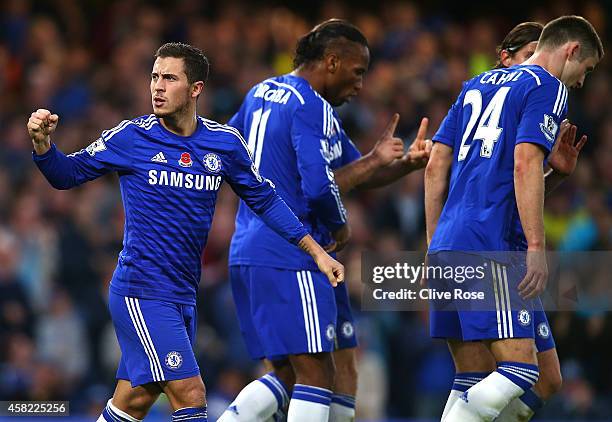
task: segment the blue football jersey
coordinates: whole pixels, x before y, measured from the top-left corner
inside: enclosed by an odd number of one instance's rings
[[[332,170],[360,158],[360,153],[342,129],[340,120],[330,104],[317,93],[304,78],[289,74],[265,80],[252,88],[247,94],[239,110],[228,123],[243,133],[248,142],[248,146],[262,175],[274,184],[277,191],[321,246],[332,242],[331,233],[346,223],[346,214]],[[262,221],[241,202],[236,219],[236,229],[230,246],[230,265],[256,265],[287,269],[317,270],[311,257],[295,246],[280,241],[279,236],[268,228]]]
[[[547,154],[552,150],[560,123],[567,112],[567,90],[563,83],[540,66],[532,65],[518,65],[507,69],[496,69],[485,72],[466,82],[458,98],[449,111],[433,140],[452,147],[454,153],[448,195],[429,248],[430,252],[445,250],[484,251],[513,251],[526,249],[526,242],[519,217],[514,190],[514,146],[523,142],[538,144]]]
[[[59,189],[68,189],[112,171],[118,172],[120,186],[125,212],[125,226],[123,246],[110,286],[111,290],[119,295],[143,298],[160,299],[175,303],[195,304],[197,289],[201,274],[201,257],[212,221],[218,191],[223,181],[227,181],[235,192],[265,221],[279,231],[278,242],[298,242],[307,232],[267,181],[260,176],[251,158],[244,140],[235,128],[198,117],[196,131],[189,137],[179,136],[165,129],[154,114],[131,120],[125,120],[113,129],[102,132],[101,137],[83,150],[67,156],[58,151],[54,144],[46,154],[33,156],[35,162],[52,185]]]

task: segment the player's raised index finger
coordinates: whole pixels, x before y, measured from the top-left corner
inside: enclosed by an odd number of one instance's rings
[[[396,129],[397,125],[399,121],[399,117],[400,117],[398,113],[394,113],[394,114],[391,120],[387,126],[384,131],[384,135],[387,136],[393,136],[394,133]]]
[[[426,137],[427,132],[428,128],[428,121],[429,121],[427,117],[423,117],[421,121],[417,134],[417,139],[420,140],[424,140]]]

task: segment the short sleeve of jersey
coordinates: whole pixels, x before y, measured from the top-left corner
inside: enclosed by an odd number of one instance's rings
[[[525,97],[519,124],[517,129],[516,144],[527,142],[539,145],[549,153],[552,149],[554,145],[560,124],[567,112],[567,89],[561,82],[555,79],[551,79],[539,85],[535,85],[527,92]]]

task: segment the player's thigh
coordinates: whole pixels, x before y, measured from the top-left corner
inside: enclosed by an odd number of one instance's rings
[[[253,324],[256,328],[259,341],[266,357],[272,359],[301,354],[331,352],[334,348],[336,317],[337,312],[333,289],[325,275],[318,271],[297,271],[263,267],[249,267],[251,281],[250,290],[251,308]]]
[[[157,383],[152,383],[141,385],[136,387],[132,387],[129,381],[125,380],[119,379],[114,392],[112,400],[113,405],[120,410],[127,413],[137,419],[143,419],[157,399],[162,391],[160,387]]]
[[[475,372],[493,372],[496,368],[496,362],[494,357],[485,344],[479,341],[465,341],[454,339],[448,339],[447,342],[455,367],[456,373]]]
[[[170,381],[160,383],[162,390],[166,394],[173,409],[174,410],[189,407],[194,407],[198,408],[206,405],[205,393],[205,389],[203,381],[200,375]]]
[[[200,374],[191,343],[195,337],[195,325],[196,315],[194,306],[183,305],[157,300],[142,299],[118,295],[111,292],[109,296],[109,307],[122,354],[117,377],[121,379],[129,380],[133,387],[153,382],[161,382],[189,378]]]
[[[507,362],[505,361],[526,363],[530,364],[537,365],[536,351],[533,338],[508,338],[506,339],[494,340],[489,343],[490,350],[497,362]]]
[[[535,390],[539,397],[545,401],[560,390],[562,385],[562,377],[560,369],[560,364],[556,348],[537,353],[538,366],[540,375],[538,381],[534,387]]]
[[[248,266],[230,266],[230,282],[237,315],[241,332],[251,359],[258,360],[264,358],[265,354],[259,339],[259,335],[254,323],[251,302],[251,294],[252,272]]]

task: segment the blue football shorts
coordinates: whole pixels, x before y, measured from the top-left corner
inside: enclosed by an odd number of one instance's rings
[[[464,341],[487,340],[510,338],[533,338],[538,344],[539,351],[543,351],[555,346],[540,299],[524,300],[518,294],[518,285],[524,277],[526,270],[525,261],[499,262],[482,255],[452,251],[454,252],[438,252],[428,256],[428,266],[446,269],[450,274],[461,267],[481,268],[475,274],[483,275],[466,281],[464,276],[459,283],[455,276],[447,277],[429,277],[428,287],[440,292],[449,292],[447,297],[430,300],[430,332],[432,337],[464,340]],[[466,299],[467,293],[481,295],[482,299]],[[456,291],[462,292],[462,296],[457,296]]]
[[[288,355],[311,353],[330,352],[334,350],[337,342],[343,345],[356,344],[352,316],[348,302],[348,294],[345,286],[334,289],[324,274],[317,271],[299,271],[257,266],[230,266],[231,285],[240,326],[249,354],[254,359],[266,358],[273,360],[284,358]],[[336,333],[339,329],[341,333],[337,340]],[[337,305],[337,297],[341,297],[341,302]]]
[[[122,354],[116,378],[130,381],[132,387],[152,382],[168,381],[189,378],[201,374],[193,351],[197,322],[197,315],[195,306],[174,303],[160,300],[128,297],[109,292],[109,308]]]

